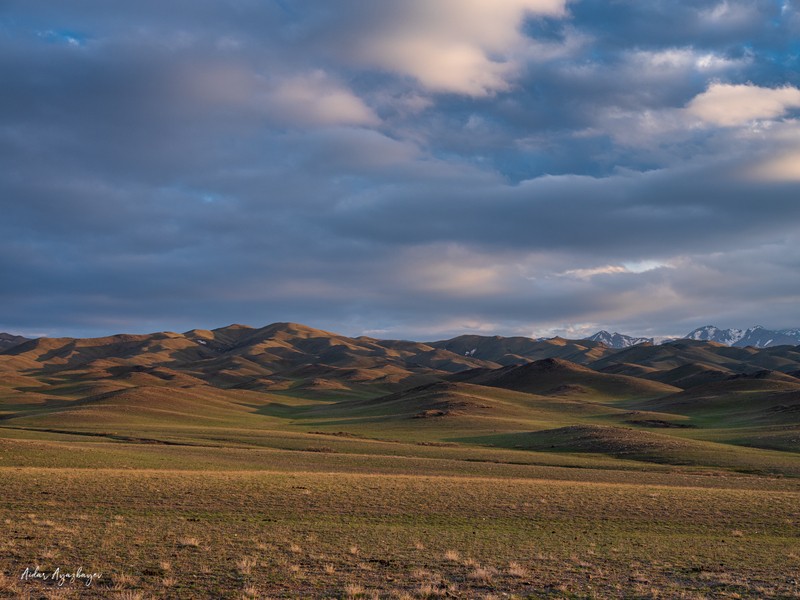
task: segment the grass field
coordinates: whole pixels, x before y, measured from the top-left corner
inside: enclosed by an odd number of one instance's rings
[[[0,547],[1,590],[4,597],[147,598],[267,598],[271,597],[390,598],[462,598],[753,597],[800,598],[800,481],[701,469],[653,469],[641,463],[604,464],[572,456],[573,465],[547,466],[547,454],[457,448],[344,440],[342,444],[396,446],[394,454],[346,452],[347,447],[297,450],[93,442],[53,441],[44,433],[41,440],[4,440],[0,476],[4,535]],[[50,581],[19,579],[25,569],[101,572],[90,587],[67,583],[60,590]],[[527,465],[513,462],[515,454],[527,456]]]

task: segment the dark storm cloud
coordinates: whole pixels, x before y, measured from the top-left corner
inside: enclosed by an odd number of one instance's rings
[[[797,81],[797,5],[789,2],[570,2],[564,7],[556,0],[509,0],[500,11],[493,2],[442,0],[434,12],[421,0],[383,6],[372,2],[142,2],[109,8],[98,0],[69,2],[6,2],[0,20],[0,261],[0,331],[77,335],[293,320],[334,330],[426,339],[470,329],[492,333],[589,333],[595,325],[654,335],[682,333],[719,315],[725,326],[774,319],[772,326],[795,325],[798,222],[798,108],[793,92],[774,92]],[[752,86],[719,88],[701,110],[691,103],[718,83]]]
[[[737,174],[748,167],[744,159],[724,165],[693,165],[645,173],[630,173],[601,178],[571,176],[541,177],[511,187],[502,181],[452,181],[443,189],[434,183],[427,187],[403,188],[389,187],[386,193],[320,217],[342,229],[345,235],[396,244],[429,243],[438,240],[531,251],[570,251],[619,259],[629,255],[633,247],[639,255],[659,257],[673,254],[677,243],[685,253],[712,250],[730,239],[731,231],[748,239],[771,238],[796,228],[800,216],[795,183],[770,183],[744,180]]]

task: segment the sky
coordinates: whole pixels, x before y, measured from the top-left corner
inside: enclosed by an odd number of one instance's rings
[[[684,335],[698,325],[800,327],[800,1],[734,0],[146,0],[110,4],[104,0],[3,0],[0,17],[0,331],[36,336],[88,336],[293,321],[350,335],[429,340],[463,334],[583,337],[602,329],[646,336]]]

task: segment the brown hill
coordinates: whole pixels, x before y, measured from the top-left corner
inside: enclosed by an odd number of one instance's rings
[[[566,396],[587,394],[605,399],[649,398],[669,395],[680,390],[676,387],[635,377],[602,373],[562,359],[549,358],[518,366],[506,367],[495,370],[483,369],[461,373],[451,377],[453,380],[544,395],[562,395]]]
[[[447,392],[459,396],[454,402],[472,402],[463,398],[493,395],[484,388],[538,395],[537,411],[544,400],[559,402],[587,404],[670,400],[652,406],[665,413],[685,414],[685,402],[720,403],[726,394],[734,398],[794,390],[800,380],[790,373],[800,372],[800,354],[796,347],[731,348],[712,343],[682,340],[661,346],[641,345],[616,352],[594,341],[554,339],[541,341],[520,337],[463,336],[430,344],[398,340],[382,340],[364,336],[354,338],[294,323],[275,323],[259,329],[237,324],[212,330],[195,329],[182,334],[168,332],[140,335],[119,335],[88,339],[44,338],[26,341],[0,352],[0,366],[11,393],[48,393],[73,401],[103,392],[163,388],[199,391],[246,390],[254,392],[277,392],[293,397],[336,402],[399,394],[420,399],[418,387],[447,381],[441,385],[466,385],[472,388]],[[436,387],[425,390],[427,407],[416,412],[441,410],[449,414],[459,412],[430,401],[440,390]],[[679,395],[684,389],[697,393],[692,398]],[[783,400],[763,407],[791,405]],[[775,423],[781,415],[776,411],[769,416]]]
[[[364,337],[352,338],[292,323],[277,323],[258,330],[251,330],[250,334],[241,336],[237,344],[224,352],[228,355],[240,356],[269,368],[276,373],[290,370],[304,364],[317,364],[337,367],[358,368],[380,368],[388,364],[410,368],[419,368],[452,372],[485,365],[484,361],[460,356],[416,342],[385,341]]]
[[[705,363],[688,363],[666,371],[660,371],[656,370],[646,375],[646,378],[668,384],[685,389],[688,389],[696,386],[725,380],[736,374],[733,371],[727,368],[704,364]]]
[[[404,416],[411,418],[426,418],[465,415],[491,414],[495,400],[489,398],[492,392],[473,385],[440,381],[422,385],[406,391],[391,394],[373,399],[348,403],[354,408],[358,407],[371,409],[378,414]]]
[[[28,341],[28,338],[11,334],[5,333],[0,333],[0,352],[9,349],[26,341]]]
[[[74,427],[78,429],[112,426],[129,426],[147,422],[158,425],[171,421],[175,426],[185,426],[191,424],[217,422],[221,424],[236,418],[248,418],[255,412],[253,408],[205,386],[194,388],[168,389],[156,386],[139,386],[91,395],[65,406],[60,406],[49,412],[38,414],[24,414],[7,421],[14,425],[41,427]]]
[[[285,389],[304,386],[303,379],[314,380],[312,388],[341,388],[332,381],[346,379],[395,385],[406,381],[419,383],[419,376],[450,373],[482,366],[497,367],[496,363],[458,355],[448,351],[416,342],[378,340],[366,337],[352,338],[294,323],[276,323],[259,329],[240,325],[233,325],[213,330],[194,330],[181,334],[168,332],[142,335],[118,335],[99,338],[42,338],[21,343],[0,354],[0,369],[7,372],[34,371],[53,374],[58,373],[77,379],[126,379],[132,384],[186,386],[205,382],[222,388]]]
[[[8,356],[14,356],[40,363],[40,368],[51,371],[75,368],[100,359],[123,359],[131,364],[148,365],[179,363],[201,360],[212,355],[210,351],[179,334],[168,332],[154,334],[136,335],[123,334],[99,338],[40,338],[16,345],[3,353]]]
[[[554,429],[496,436],[495,441],[500,441],[505,446],[540,451],[603,454],[623,459],[679,465],[697,465],[740,466],[742,461],[739,450],[729,445],[670,436],[666,434],[614,426],[584,425],[573,425]]]
[[[789,377],[785,379],[779,378],[739,376],[720,381],[694,387],[674,395],[643,401],[634,406],[639,409],[677,414],[713,421],[718,426],[780,425],[800,422],[800,381]]]
[[[504,365],[518,365],[546,358],[561,358],[580,364],[585,364],[599,359],[613,351],[600,343],[587,340],[569,340],[558,338],[537,341],[531,338],[469,335],[464,335],[448,340],[431,342],[430,346],[443,349],[462,356],[467,356]]]
[[[647,378],[648,375],[660,373],[658,369],[630,363],[612,363],[605,367],[597,370],[604,373],[637,377]]]
[[[800,369],[800,355],[795,347],[781,346],[763,349],[730,347],[715,343],[683,339],[660,345],[644,344],[627,348],[606,356],[590,364],[592,368],[604,371],[612,365],[624,363],[640,365],[665,371],[688,365],[702,365],[706,368],[728,370],[734,373],[742,373],[765,369],[787,372]]]

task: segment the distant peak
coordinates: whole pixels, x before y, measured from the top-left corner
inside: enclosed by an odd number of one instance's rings
[[[277,322],[266,326],[261,329],[267,329],[279,331],[287,331],[291,332],[304,331],[316,331],[316,329],[309,326],[298,323],[292,322]]]
[[[759,325],[755,325],[745,330],[739,329],[720,329],[714,326],[706,326],[698,328],[689,333],[685,338],[707,342],[714,342],[729,346],[744,347],[750,346],[760,348],[781,345],[797,345],[800,341],[800,330],[771,330]]]
[[[339,337],[339,334],[334,333],[309,326],[293,322],[276,322],[261,328],[257,330],[257,335],[264,335],[268,336],[279,335],[284,335],[306,337]]]
[[[236,330],[249,329],[253,329],[253,327],[247,325],[235,323],[226,326],[215,329],[212,331],[223,331]]]
[[[618,333],[619,332],[610,333],[606,330],[601,330],[593,335],[585,339],[589,341],[598,342],[615,349],[620,349],[642,344],[653,344],[653,338],[634,337]]]

